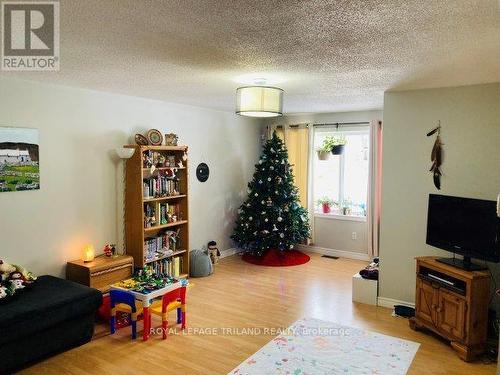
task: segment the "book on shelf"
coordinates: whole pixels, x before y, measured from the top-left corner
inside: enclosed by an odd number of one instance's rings
[[[144,261],[149,262],[158,258],[171,254],[180,248],[180,244],[179,235],[180,230],[175,231],[167,231],[164,233],[154,237],[146,238],[144,242]]]
[[[157,198],[173,196],[180,195],[180,191],[181,187],[179,178],[175,176],[173,177],[169,177],[164,173],[160,173],[157,175],[153,176],[143,179],[143,198]]]
[[[183,258],[178,256],[174,256],[173,258],[168,258],[159,260],[154,262],[150,264],[153,272],[157,274],[162,274],[166,276],[175,277],[179,277],[183,268]]]

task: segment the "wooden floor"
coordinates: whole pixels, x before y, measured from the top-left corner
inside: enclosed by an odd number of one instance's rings
[[[272,268],[255,266],[244,263],[237,255],[221,260],[212,277],[191,280],[196,286],[190,290],[188,297],[188,325],[191,329],[187,335],[171,335],[166,341],[162,341],[160,336],[154,336],[147,342],[129,340],[130,329],[120,330],[117,334],[96,339],[88,344],[47,360],[23,372],[25,374],[136,374],[179,374],[184,375],[205,374],[226,374],[269,341],[271,336],[214,335],[211,329],[265,327],[285,328],[301,317],[307,316],[371,330],[422,343],[409,372],[414,375],[449,374],[459,375],[495,374],[495,364],[467,363],[460,360],[447,344],[430,335],[410,330],[406,319],[392,317],[390,309],[351,303],[351,276],[365,264],[360,261],[342,259],[331,260],[312,253],[310,262],[305,265],[285,268]],[[203,334],[192,332],[198,328],[204,330]],[[154,320],[153,325],[159,325],[158,320]]]

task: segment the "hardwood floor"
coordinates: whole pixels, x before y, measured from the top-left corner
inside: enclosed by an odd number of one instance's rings
[[[24,371],[23,374],[137,374],[141,372],[151,374],[226,374],[240,363],[267,343],[273,337],[269,335],[214,335],[211,329],[234,328],[270,327],[285,328],[301,317],[307,316],[371,330],[422,343],[409,372],[413,375],[495,374],[495,364],[467,363],[460,360],[448,344],[428,334],[411,330],[406,319],[392,317],[390,309],[351,303],[351,276],[366,264],[360,261],[341,259],[335,260],[322,258],[317,254],[311,254],[311,262],[301,266],[284,268],[259,267],[244,263],[237,255],[220,261],[213,276],[201,279],[190,279],[195,285],[188,294],[188,326],[190,330],[186,334],[170,335],[166,341],[161,340],[161,335],[152,336],[148,342],[130,340],[130,329],[119,330],[117,334],[96,339],[88,344],[47,360]],[[160,322],[154,317],[153,326],[159,326]],[[194,329],[204,329],[204,332],[194,333]]]

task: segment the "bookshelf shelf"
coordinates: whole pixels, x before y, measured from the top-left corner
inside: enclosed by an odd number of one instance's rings
[[[150,232],[168,228],[174,227],[186,224],[189,222],[186,220],[182,220],[176,222],[160,225],[153,226],[148,228],[144,228],[145,233],[146,232]]]
[[[136,149],[134,155],[126,161],[125,217],[126,239],[126,253],[134,258],[134,265],[139,268],[149,265],[158,272],[163,272],[165,263],[172,261],[175,266],[175,272],[178,277],[189,277],[189,252],[188,171],[188,160],[183,160],[188,150],[188,146],[150,146],[128,145],[123,147]],[[155,173],[150,173],[150,168],[146,168],[145,162],[163,163],[167,158],[174,159],[176,164],[182,159],[184,167],[157,167]],[[168,256],[161,255],[160,249],[173,246],[172,236],[178,236],[175,245],[179,250]],[[172,169],[178,169],[174,177],[168,172]],[[173,221],[166,224],[156,225],[154,224],[166,221]],[[145,228],[145,223],[153,225]],[[161,197],[153,197],[157,195],[166,195]],[[154,259],[146,260],[156,255]],[[178,220],[181,216],[185,220]]]
[[[160,171],[176,169],[179,170],[184,170],[187,168],[185,167],[159,167],[154,170],[156,171]],[[146,173],[150,173],[150,168],[143,168],[143,172]]]
[[[184,194],[180,194],[182,195],[176,195],[163,197],[151,198],[144,198],[143,201],[145,203],[158,201],[171,200],[185,198],[188,196]]]

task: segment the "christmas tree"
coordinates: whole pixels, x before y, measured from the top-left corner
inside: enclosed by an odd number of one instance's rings
[[[294,177],[288,161],[288,153],[282,141],[274,132],[272,138],[266,142],[262,155],[258,163],[252,180],[248,185],[248,197],[238,211],[239,215],[233,234],[231,238],[236,241],[241,248],[256,255],[261,256],[270,248],[278,249],[282,252],[293,248],[293,246],[309,237],[309,225],[307,211],[299,204],[298,190],[294,185]]]

